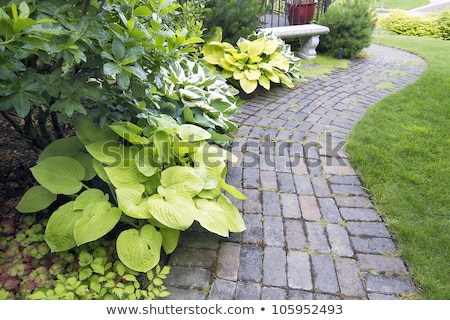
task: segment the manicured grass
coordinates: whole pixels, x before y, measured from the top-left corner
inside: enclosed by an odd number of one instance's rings
[[[410,51],[426,59],[427,68],[418,81],[389,96],[372,107],[355,127],[349,138],[347,149],[353,163],[370,193],[378,210],[383,216],[398,242],[399,247],[411,270],[412,274],[420,289],[423,299],[432,300],[450,299],[450,72],[448,68],[450,64],[450,42],[427,38],[396,36],[379,34],[374,37],[374,42]]]
[[[372,0],[374,7],[382,8],[382,4],[384,8],[397,9],[402,9],[407,10],[426,5],[427,5],[431,2],[428,0]]]

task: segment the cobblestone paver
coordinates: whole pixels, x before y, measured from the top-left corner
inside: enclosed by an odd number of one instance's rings
[[[394,239],[368,197],[365,189],[344,151],[345,141],[353,126],[369,107],[384,97],[416,80],[425,68],[425,62],[416,56],[397,50],[372,44],[366,51],[365,57],[352,60],[349,69],[333,71],[329,76],[308,80],[294,89],[278,88],[247,101],[237,119],[239,130],[232,144],[232,151],[241,161],[230,166],[227,181],[242,190],[249,199],[244,201],[232,200],[243,214],[247,230],[224,239],[195,228],[182,234],[180,245],[168,260],[173,269],[165,283],[171,293],[170,299],[257,299],[401,299],[417,293],[406,266],[399,253]]]

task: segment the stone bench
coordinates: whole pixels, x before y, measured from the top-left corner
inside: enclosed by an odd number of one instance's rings
[[[316,58],[316,49],[319,43],[319,39],[320,35],[329,33],[330,29],[325,26],[314,24],[306,24],[302,25],[297,25],[276,27],[266,28],[262,29],[262,31],[271,33],[276,36],[285,39],[300,38],[300,48],[298,53],[299,57],[305,60],[312,60]]]

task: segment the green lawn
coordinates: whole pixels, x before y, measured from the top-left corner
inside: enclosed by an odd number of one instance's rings
[[[426,59],[428,66],[418,81],[389,96],[372,107],[355,127],[349,138],[347,150],[354,165],[372,196],[377,208],[383,216],[399,243],[399,247],[410,268],[414,278],[420,288],[423,299],[432,300],[450,299],[450,68],[450,42],[435,39],[377,34],[373,42],[403,49],[414,53]]]
[[[372,0],[373,6],[376,7],[380,8],[383,6],[384,8],[397,9],[402,9],[407,10],[426,5],[430,4],[429,0]]]

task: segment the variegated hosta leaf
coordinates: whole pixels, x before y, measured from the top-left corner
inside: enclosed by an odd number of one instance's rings
[[[155,227],[149,224],[145,224],[140,230],[133,229],[129,229],[121,232],[117,239],[116,243],[117,253],[119,258],[124,265],[133,270],[140,272],[147,272],[156,266],[160,260],[160,254],[162,242],[162,237]]]
[[[170,228],[178,230],[185,230],[190,227],[194,220],[196,212],[196,208],[191,196],[188,193],[181,190],[165,190],[164,196],[157,194],[150,196],[147,202],[147,207],[153,217],[162,224]],[[160,187],[159,192],[162,193]]]

